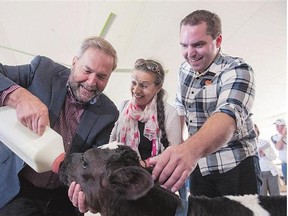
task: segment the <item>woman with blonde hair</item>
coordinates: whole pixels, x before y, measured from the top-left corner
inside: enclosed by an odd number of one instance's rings
[[[180,144],[182,141],[181,126],[180,119],[175,108],[167,103],[166,103],[164,98],[165,94],[163,87],[165,72],[162,66],[159,62],[150,59],[146,60],[142,59],[138,59],[135,63],[134,69],[132,74],[131,87],[131,94],[132,98],[123,102],[120,107],[120,115],[111,134],[110,142],[116,141],[132,147],[139,155],[142,161],[141,164],[145,166],[149,165],[149,158],[157,155],[164,151],[165,148],[172,144]]]

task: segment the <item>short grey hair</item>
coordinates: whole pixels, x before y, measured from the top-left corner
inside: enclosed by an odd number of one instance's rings
[[[116,69],[118,59],[116,50],[113,47],[108,41],[103,38],[95,36],[94,36],[86,38],[84,41],[83,41],[77,54],[78,59],[79,58],[90,48],[98,49],[102,51],[106,54],[112,57],[113,57],[113,68],[112,70]]]

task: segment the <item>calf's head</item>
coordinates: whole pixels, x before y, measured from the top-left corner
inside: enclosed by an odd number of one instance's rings
[[[153,181],[149,172],[142,168],[139,163],[139,159],[136,152],[127,146],[119,145],[117,149],[102,148],[95,148],[87,150],[85,153],[74,153],[67,156],[62,163],[59,172],[60,178],[68,187],[72,181],[77,182],[80,186],[86,197],[87,203],[90,209],[100,212],[105,205],[112,202],[116,199],[120,199],[135,200],[145,195],[154,185]]]

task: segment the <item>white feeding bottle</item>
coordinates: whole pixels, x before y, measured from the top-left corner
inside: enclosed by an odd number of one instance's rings
[[[63,140],[59,134],[49,127],[47,127],[43,135],[41,136],[38,135],[25,126],[17,119],[16,110],[13,108],[6,106],[2,106],[4,107],[0,107],[0,141],[4,144],[16,154],[32,168],[37,172],[41,173],[52,170],[57,171],[59,164],[63,159],[65,155],[64,151]]]

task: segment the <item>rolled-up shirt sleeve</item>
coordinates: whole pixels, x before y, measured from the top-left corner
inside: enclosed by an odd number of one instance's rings
[[[224,72],[219,80],[221,86],[218,99],[217,105],[214,113],[219,112],[225,113],[232,117],[235,121],[238,129],[240,130],[246,122],[247,117],[251,114],[251,110],[254,102],[255,96],[255,82],[254,73],[251,67],[245,63],[235,67],[231,71],[230,69]]]

